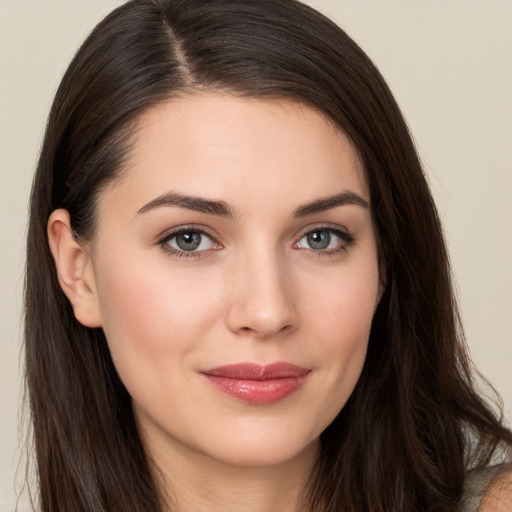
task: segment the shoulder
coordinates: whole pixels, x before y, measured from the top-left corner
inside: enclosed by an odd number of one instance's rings
[[[465,482],[463,496],[455,512],[512,512],[512,464],[501,464],[499,465],[473,470],[468,473]]]
[[[478,512],[508,512],[512,511],[512,471],[507,471],[500,474],[492,481],[484,495]]]

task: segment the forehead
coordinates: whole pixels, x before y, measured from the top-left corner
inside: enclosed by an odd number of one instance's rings
[[[134,134],[133,144],[120,182],[112,186],[140,196],[140,201],[148,201],[165,191],[176,190],[182,193],[219,198],[232,203],[258,201],[273,204],[296,198],[297,202],[304,202],[348,189],[368,198],[363,168],[352,144],[340,129],[326,116],[306,105],[288,100],[249,99],[222,93],[209,92],[186,95],[152,107],[140,119]]]

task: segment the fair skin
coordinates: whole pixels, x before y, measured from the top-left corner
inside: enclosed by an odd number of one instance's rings
[[[116,369],[131,395],[142,438],[164,484],[183,511],[293,512],[300,510],[299,496],[318,456],[319,436],[344,406],[358,380],[365,358],[371,321],[382,291],[376,240],[362,166],[349,140],[316,110],[288,101],[242,99],[225,94],[204,92],[179,98],[150,109],[140,121],[133,149],[121,178],[104,189],[99,197],[97,230],[92,240],[82,243],[73,239],[66,210],[54,211],[48,225],[50,246],[56,262],[60,283],[82,325],[104,329]],[[302,376],[290,378],[290,389],[277,380],[255,384],[252,379],[227,392],[210,373],[213,368],[251,363],[263,367],[277,363],[300,368]]]
[[[512,472],[507,472],[500,475],[490,484],[484,497],[483,498],[480,506],[478,512],[510,512],[512,504]]]

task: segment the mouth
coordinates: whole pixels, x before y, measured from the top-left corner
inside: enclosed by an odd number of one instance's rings
[[[254,404],[271,404],[279,401],[301,388],[311,373],[311,369],[303,368],[289,363],[280,362],[267,365],[262,365],[251,363],[243,363],[217,367],[199,371],[215,388],[243,402]]]

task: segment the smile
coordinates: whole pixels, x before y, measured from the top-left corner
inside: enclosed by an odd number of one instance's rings
[[[254,404],[270,404],[280,401],[301,387],[307,379],[311,370],[287,363],[280,362],[268,365],[260,365],[252,363],[245,363],[223,366],[201,371],[200,373],[205,376],[212,385],[221,391],[244,402]]]

